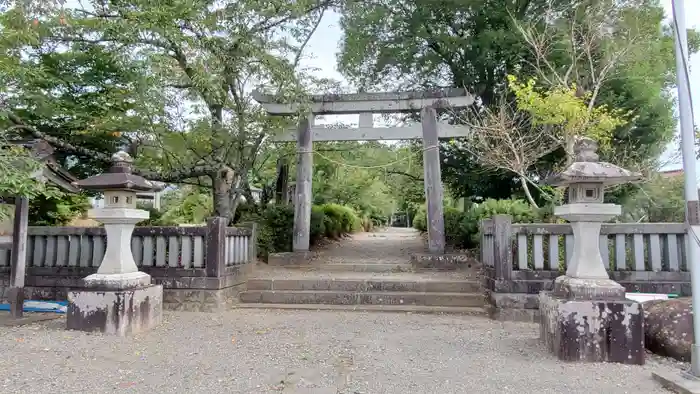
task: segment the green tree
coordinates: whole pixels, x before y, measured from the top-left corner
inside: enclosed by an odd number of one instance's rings
[[[506,75],[511,74],[523,79],[538,76],[544,89],[569,88],[574,84],[592,95],[594,104],[607,106],[630,114],[628,122],[616,128],[611,140],[612,149],[602,157],[623,165],[651,167],[673,133],[672,101],[667,92],[673,83],[673,38],[663,20],[663,10],[656,0],[637,0],[622,3],[609,0],[497,1],[450,0],[435,3],[427,0],[379,0],[371,2],[349,2],[342,10],[342,24],[345,34],[338,67],[352,81],[368,89],[402,89],[444,86],[464,87],[479,98],[471,112],[480,113],[485,107],[495,111],[503,98],[509,99]],[[519,187],[512,176],[504,171],[484,168],[471,153],[457,145],[443,145],[443,180],[459,195],[467,197],[505,197],[515,193]],[[540,178],[550,172],[565,155],[565,148],[544,156],[529,170],[531,178]],[[609,28],[597,32],[592,28],[605,16]],[[595,75],[584,68],[583,63],[593,59]],[[600,70],[612,61],[616,67],[600,75]],[[690,31],[691,48],[696,49],[697,35]],[[583,41],[585,37],[595,37],[596,41]],[[634,31],[634,37],[621,34]],[[555,79],[565,77],[565,84]]]
[[[649,178],[646,183],[639,185],[635,185],[632,190],[622,202],[623,208],[623,214],[626,219],[637,222],[685,222],[684,176],[666,177],[658,174]]]
[[[5,12],[5,19],[9,21],[4,28],[18,45],[13,46],[12,61],[4,65],[18,81],[37,77],[19,67],[23,52],[40,46],[55,49],[59,45],[99,47],[138,70],[134,83],[133,109],[125,112],[135,121],[125,125],[118,137],[128,138],[140,173],[150,179],[168,182],[188,182],[204,185],[212,190],[214,210],[220,216],[233,217],[241,187],[249,184],[247,178],[267,135],[288,126],[285,121],[267,116],[247,93],[251,87],[262,86],[286,97],[297,97],[301,92],[296,65],[308,37],[315,29],[328,2],[307,0],[295,2],[258,2],[214,3],[210,1],[155,1],[133,0],[129,1],[88,1],[75,6],[28,9],[21,4]],[[49,140],[66,149],[106,161],[110,157],[103,151],[78,143],[72,144],[27,125],[33,135]],[[26,122],[17,115],[17,122]]]

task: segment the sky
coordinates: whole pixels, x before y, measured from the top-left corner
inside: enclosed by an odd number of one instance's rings
[[[336,79],[348,83],[336,69],[336,55],[339,50],[342,33],[339,23],[339,15],[334,12],[327,12],[315,34],[311,39],[305,51],[305,55],[301,63],[302,66],[318,68],[317,76]],[[700,54],[697,53],[691,56],[689,64],[690,68],[691,94],[693,98],[696,125],[700,120]],[[687,28],[700,28],[700,0],[684,0]],[[358,115],[347,115],[343,116],[328,116],[323,119],[317,119],[318,124],[332,123],[340,121],[346,123],[357,123]],[[661,0],[668,20],[672,20],[671,0]],[[682,167],[680,159],[666,163],[663,169],[677,169]],[[664,156],[668,159],[678,147],[677,143],[669,145],[667,152]],[[700,171],[700,162],[695,165]]]

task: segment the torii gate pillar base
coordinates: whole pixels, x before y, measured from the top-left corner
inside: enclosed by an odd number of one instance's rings
[[[268,266],[301,266],[310,264],[313,256],[313,253],[309,251],[298,251],[294,252],[273,253],[268,256]]]
[[[475,259],[464,254],[449,253],[445,254],[417,253],[410,256],[411,265],[414,271],[464,271],[462,272],[477,275],[481,265]]]

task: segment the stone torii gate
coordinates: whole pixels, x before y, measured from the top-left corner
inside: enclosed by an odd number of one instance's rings
[[[474,103],[474,98],[463,89],[449,89],[436,91],[364,93],[315,95],[310,97],[310,104],[285,103],[273,96],[257,91],[253,91],[253,97],[270,115],[283,116],[297,115],[301,109],[308,110],[309,115],[301,119],[297,129],[283,133],[273,138],[274,141],[296,141],[298,155],[296,181],[296,192],[293,237],[293,251],[302,253],[309,251],[312,192],[313,141],[346,141],[423,139],[424,183],[427,205],[428,249],[431,254],[444,254],[445,246],[442,187],[438,139],[468,136],[469,127],[451,125],[437,122],[436,108],[464,108]],[[402,113],[414,113],[420,111],[421,123],[403,127],[373,128],[373,114]],[[315,115],[340,115],[359,114],[359,128],[332,129],[314,126]]]

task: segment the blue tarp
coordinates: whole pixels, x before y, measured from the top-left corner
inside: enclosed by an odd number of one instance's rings
[[[39,301],[25,300],[23,307],[23,312],[47,312],[62,313],[66,313],[67,307],[67,301]],[[10,303],[2,303],[0,306],[0,311],[10,311]]]

